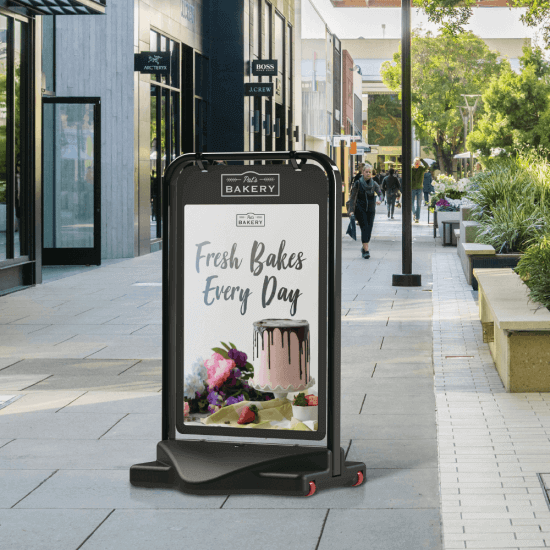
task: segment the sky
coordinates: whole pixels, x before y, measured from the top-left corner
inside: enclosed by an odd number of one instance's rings
[[[383,38],[382,24],[386,24],[385,33],[385,38],[401,38],[401,23],[400,8],[334,8],[329,0],[313,0],[313,3],[326,22],[331,31],[341,39],[360,38]],[[519,19],[523,9],[493,8],[475,8],[474,13],[467,28],[482,38],[512,38],[535,37],[537,31],[524,26]],[[302,11],[305,16],[302,20],[302,38],[313,38],[318,37],[319,31],[315,18],[307,17],[311,9],[308,5],[310,0],[302,0]],[[412,28],[422,25],[425,30],[437,31],[437,26],[428,23],[427,18],[422,12],[413,7],[411,24]]]

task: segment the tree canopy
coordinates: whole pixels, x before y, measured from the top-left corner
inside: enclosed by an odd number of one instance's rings
[[[447,34],[434,35],[428,32],[423,36],[418,29],[413,31],[411,55],[412,61],[412,115],[417,137],[430,143],[438,159],[440,168],[452,172],[452,160],[455,154],[461,151],[464,145],[463,134],[463,121],[458,107],[465,104],[461,94],[482,94],[493,77],[497,76],[504,70],[509,70],[510,66],[506,60],[500,60],[497,52],[490,51],[485,42],[472,33],[467,32],[454,36]],[[393,57],[393,61],[383,63],[381,71],[384,83],[392,90],[401,91],[401,49]]]
[[[523,55],[520,59],[522,71],[518,74],[508,68],[497,78],[493,79],[483,96],[485,111],[477,123],[475,129],[468,137],[467,143],[469,150],[480,150],[483,155],[490,156],[491,149],[499,148],[509,151],[520,149],[524,146],[550,148],[550,135],[548,131],[550,124],[550,66],[544,59],[540,48],[525,47]]]
[[[443,32],[455,35],[464,32],[464,27],[468,22],[473,13],[473,8],[479,5],[478,0],[414,0],[414,4],[422,9],[428,16],[429,21],[440,25]],[[509,0],[509,7],[526,8],[526,12],[521,15],[520,19],[526,26],[535,27],[541,25],[542,35],[547,47],[550,46],[550,0]]]

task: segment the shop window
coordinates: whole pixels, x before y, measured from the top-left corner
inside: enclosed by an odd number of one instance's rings
[[[6,16],[0,16],[0,261],[19,258],[28,255],[28,172],[28,163],[26,158],[28,149],[28,132],[21,130],[26,126],[28,116],[27,101],[27,64],[26,53],[23,48],[25,35],[28,31],[27,25]]]
[[[208,151],[207,142],[208,84],[209,72],[209,59],[195,51],[195,137],[194,150],[201,153]]]
[[[151,210],[150,214],[151,240],[157,240],[162,238],[162,178],[167,167],[181,152],[181,135],[180,131],[181,101],[180,68],[180,58],[181,44],[151,29],[150,34],[150,51],[171,51],[171,69],[169,75],[151,75],[150,105],[150,192]]]
[[[55,16],[42,16],[42,92],[48,94],[53,94],[55,91]]]
[[[272,27],[272,5],[268,2],[265,3],[264,20],[264,43],[263,54],[264,58],[269,59],[271,58]]]
[[[254,9],[253,18],[253,54],[254,58],[259,59],[261,54],[260,55],[261,33],[261,27],[260,23],[261,19],[261,4],[260,0],[254,0],[253,9]]]

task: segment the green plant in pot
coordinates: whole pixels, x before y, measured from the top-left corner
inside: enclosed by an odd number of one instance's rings
[[[550,310],[550,234],[548,233],[539,240],[528,247],[519,262],[516,271],[530,290],[529,295],[531,300],[541,304],[545,307]]]

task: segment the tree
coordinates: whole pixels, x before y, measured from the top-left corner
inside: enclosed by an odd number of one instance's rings
[[[429,21],[441,25],[441,30],[445,33],[456,35],[464,32],[464,27],[468,22],[473,13],[473,8],[479,5],[477,0],[414,0],[414,4],[422,9],[428,16]],[[526,26],[535,27],[541,26],[542,36],[548,48],[550,44],[550,0],[509,0],[509,7],[526,8],[520,19]]]
[[[462,150],[464,145],[463,134],[463,121],[458,107],[465,103],[460,94],[480,94],[486,89],[488,82],[505,68],[509,68],[508,61],[499,61],[497,52],[491,52],[483,40],[469,32],[454,36],[443,34],[435,36],[430,33],[421,35],[419,30],[414,30],[412,38],[412,114],[417,136],[422,140],[430,143],[437,157],[440,168],[450,173],[456,164],[453,160],[454,155]],[[393,62],[384,62],[381,71],[384,83],[392,90],[396,91],[401,89],[401,49],[393,57]]]
[[[524,55],[520,58],[521,72],[518,74],[509,69],[503,71],[499,77],[493,80],[483,96],[485,111],[481,117],[474,132],[469,135],[467,142],[470,150],[480,150],[483,155],[489,156],[492,148],[501,148],[509,152],[522,146],[550,148],[550,136],[548,132],[550,125],[550,65],[544,60],[541,48],[524,47]]]

